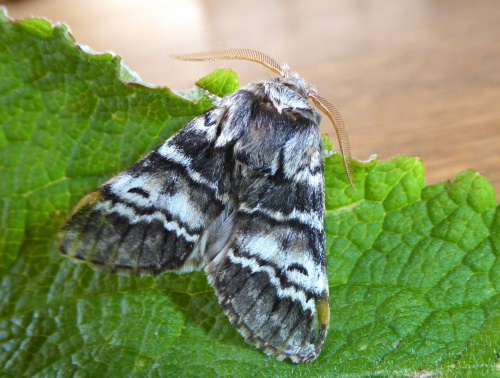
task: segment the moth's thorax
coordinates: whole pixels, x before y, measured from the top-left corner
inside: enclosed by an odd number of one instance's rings
[[[299,76],[294,73],[286,77],[279,77],[273,80],[252,83],[242,88],[242,90],[247,90],[252,92],[263,101],[271,103],[276,110],[280,113],[285,111],[297,113],[319,125],[321,122],[321,115],[309,104],[308,99],[315,91],[313,87],[307,85],[305,81]]]

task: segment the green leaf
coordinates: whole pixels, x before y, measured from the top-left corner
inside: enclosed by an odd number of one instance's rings
[[[260,377],[349,375],[354,376],[440,374],[447,376],[497,376],[500,341],[500,212],[491,186],[485,178],[473,172],[462,172],[452,182],[424,187],[424,168],[417,158],[401,157],[384,162],[353,162],[357,194],[349,185],[338,154],[326,159],[326,214],[328,271],[332,314],[329,334],[322,353],[315,363],[298,365],[278,361],[245,343],[223,314],[203,272],[180,275],[172,274],[144,278],[109,275],[62,257],[54,242],[55,234],[69,212],[83,196],[166,139],[186,123],[212,105],[201,89],[176,94],[165,88],[153,88],[146,86],[112,54],[88,54],[77,46],[65,27],[34,19],[14,22],[0,15],[0,202],[1,206],[0,271],[3,286],[0,295],[0,362],[5,376],[255,376]],[[222,96],[237,89],[237,77],[228,70],[219,70],[197,82],[206,91]]]
[[[221,75],[210,75],[205,77],[198,80],[196,84],[200,87],[218,96],[223,97],[236,91],[239,87],[239,83],[236,76],[228,69],[224,70],[220,69]],[[225,71],[226,75],[221,73]]]

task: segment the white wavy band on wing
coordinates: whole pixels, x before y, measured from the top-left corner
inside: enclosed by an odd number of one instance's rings
[[[133,208],[121,203],[116,203],[113,205],[112,201],[108,200],[98,204],[95,208],[95,210],[102,210],[106,213],[116,212],[118,214],[126,218],[132,225],[141,222],[149,223],[155,220],[161,222],[166,230],[175,232],[177,237],[182,237],[188,242],[195,242],[199,239],[199,234],[190,234],[185,228],[180,226],[176,221],[167,221],[165,215],[160,212],[156,212],[151,214],[141,215],[136,214]]]
[[[238,257],[233,254],[233,249],[228,250],[228,256],[232,263],[233,262],[251,270],[252,274],[258,272],[266,272],[270,281],[276,289],[279,298],[287,297],[295,301],[300,302],[304,310],[310,310],[313,315],[316,311],[315,300],[312,298],[308,300],[304,291],[300,291],[293,287],[282,288],[280,280],[276,275],[275,271],[271,266],[261,265],[253,258],[249,257]]]
[[[252,207],[247,205],[246,203],[242,203],[238,209],[246,214],[261,213],[279,222],[293,221],[297,221],[319,231],[324,231],[324,222],[323,218],[314,212],[305,212],[299,211],[294,209],[291,213],[287,214],[283,214],[282,212],[275,211],[261,207],[260,205],[256,207]]]

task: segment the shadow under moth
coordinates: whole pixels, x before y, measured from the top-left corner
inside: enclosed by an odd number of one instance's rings
[[[225,314],[246,340],[281,360],[288,358],[297,363],[315,360],[322,348],[329,326],[329,294],[326,270],[324,217],[324,152],[319,127],[322,116],[308,104],[308,98],[331,120],[336,130],[347,175],[352,185],[348,137],[338,111],[286,65],[280,65],[262,52],[244,49],[227,49],[173,57],[182,60],[197,61],[239,59],[254,61],[280,75],[276,79],[249,84],[227,97],[217,99],[213,107],[193,120],[156,149],[82,200],[59,232],[58,241],[63,254],[113,273],[137,275],[155,275],[166,271],[183,272],[204,269]]]

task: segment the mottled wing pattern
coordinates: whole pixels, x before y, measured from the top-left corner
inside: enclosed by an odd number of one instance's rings
[[[235,212],[229,216],[213,237],[213,243],[207,245],[207,256],[212,258],[205,269],[218,296],[220,303],[231,322],[245,337],[270,354],[277,355],[279,359],[289,358],[296,362],[314,361],[320,351],[325,339],[329,322],[329,302],[325,255],[324,218],[324,174],[321,139],[315,123],[300,118],[296,123],[292,117],[277,113],[275,109],[259,108],[247,126],[254,142],[262,148],[255,148],[254,144],[245,145],[244,137],[235,148],[234,152],[241,165],[235,169],[242,175]],[[270,142],[262,125],[271,124],[276,138]],[[265,146],[271,142],[275,146]]]
[[[220,214],[228,200],[227,189],[229,182],[224,156],[225,152],[213,147],[222,110],[214,108],[193,121],[158,148],[127,170],[115,177],[82,200],[59,233],[59,241],[62,252],[67,255],[113,272],[132,274],[156,274],[166,270],[188,271],[199,267],[202,253],[196,246],[201,234],[210,222]]]
[[[63,253],[114,272],[134,274],[156,274],[166,270],[187,271],[204,267],[221,305],[233,325],[249,340],[269,354],[296,362],[312,361],[318,356],[325,339],[329,322],[329,302],[325,255],[324,216],[324,186],[323,148],[318,128],[321,116],[308,105],[303,79],[293,77],[252,84],[223,99],[211,110],[196,119],[139,162],[83,199],[60,232],[59,241]]]

